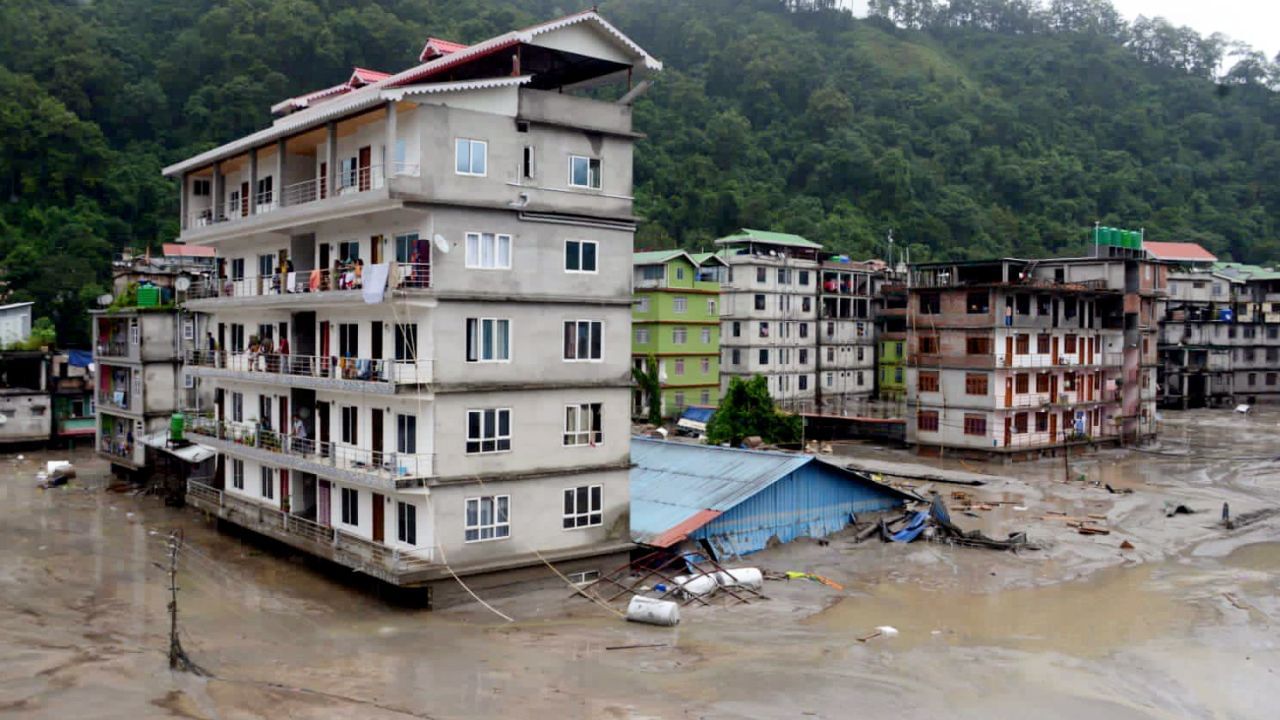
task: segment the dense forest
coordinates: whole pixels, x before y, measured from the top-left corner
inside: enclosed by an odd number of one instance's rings
[[[638,147],[635,166],[640,247],[706,247],[713,238],[742,225],[797,232],[856,256],[883,255],[886,233],[911,247],[913,259],[1081,251],[1093,222],[1146,229],[1149,238],[1199,241],[1223,257],[1262,262],[1280,260],[1280,63],[1222,38],[1144,18],[1125,23],[1105,0],[873,0],[869,19],[855,19],[828,0],[612,0],[599,11],[667,64],[654,89],[637,104],[637,127],[649,136]],[[86,341],[85,310],[108,284],[110,259],[121,247],[154,247],[177,234],[177,188],[158,173],[163,165],[266,125],[269,106],[283,97],[339,82],[354,64],[391,72],[411,65],[428,35],[466,43],[582,8],[548,0],[8,0],[0,5],[0,198],[0,268],[11,300],[34,300],[67,345]]]

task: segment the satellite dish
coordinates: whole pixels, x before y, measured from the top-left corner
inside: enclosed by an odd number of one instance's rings
[[[446,239],[441,234],[434,234],[433,241],[437,249],[446,254],[450,251],[450,246]]]
[[[191,287],[191,279],[186,276],[180,276],[175,281],[175,289],[180,292],[186,292]]]
[[[113,296],[109,293],[98,296],[96,300],[99,306],[104,307],[110,306],[113,300]]]

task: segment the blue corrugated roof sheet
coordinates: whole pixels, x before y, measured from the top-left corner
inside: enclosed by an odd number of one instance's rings
[[[696,422],[707,423],[715,413],[716,408],[704,406],[690,406],[685,408],[682,414],[682,419],[688,419]]]
[[[632,467],[630,478],[632,538],[638,543],[665,545],[735,507],[776,482],[811,463],[815,463],[854,482],[872,486],[894,496],[906,498],[910,496],[809,455],[768,451],[744,450],[639,438],[633,438],[631,444]]]

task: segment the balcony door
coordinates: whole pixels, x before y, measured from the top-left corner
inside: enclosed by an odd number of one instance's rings
[[[385,507],[386,501],[383,495],[376,493],[372,493],[372,538],[373,542],[380,543],[384,543]]]
[[[383,463],[383,438],[384,434],[383,421],[384,414],[382,408],[371,408],[371,434],[372,432],[371,455],[372,465],[375,467],[382,467]]]
[[[358,151],[358,164],[357,168],[358,184],[358,188],[361,192],[369,190],[371,185],[371,146],[363,146]]]
[[[316,521],[321,525],[327,527],[331,525],[330,492],[330,481],[321,479],[317,481],[317,495],[316,499],[317,509],[317,514]]]
[[[328,162],[321,162],[319,169],[319,198],[323,199],[327,197],[328,179]],[[323,263],[321,267],[324,267]]]
[[[242,182],[240,192],[240,216],[244,217],[249,214],[250,191],[249,182]]]

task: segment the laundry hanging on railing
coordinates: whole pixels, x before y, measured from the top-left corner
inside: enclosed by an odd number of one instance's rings
[[[390,267],[389,263],[379,263],[367,266],[363,273],[363,285],[362,294],[366,304],[376,304],[382,302],[388,279]]]

